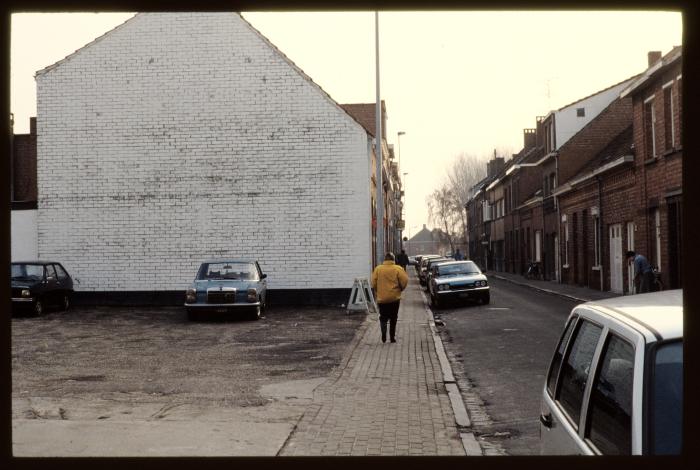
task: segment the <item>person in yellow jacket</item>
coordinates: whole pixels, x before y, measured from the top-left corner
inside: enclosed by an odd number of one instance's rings
[[[393,253],[389,252],[385,256],[383,264],[377,266],[374,270],[371,277],[371,285],[376,293],[376,300],[378,305],[380,316],[381,336],[382,342],[386,342],[387,321],[390,325],[390,339],[392,343],[396,343],[396,327],[401,296],[401,292],[405,289],[408,283],[408,276],[405,270],[395,263],[395,258]]]

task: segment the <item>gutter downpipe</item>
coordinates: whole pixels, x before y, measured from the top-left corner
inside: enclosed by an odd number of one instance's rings
[[[561,219],[560,208],[558,202],[558,198],[555,192],[554,197],[554,203],[556,207],[557,219],[557,245],[554,250],[558,253],[557,259],[556,276],[557,283],[561,283],[561,272],[562,268],[561,261],[562,258],[561,253]],[[559,184],[559,154],[557,151],[554,156],[555,160],[555,188],[558,188]]]
[[[599,250],[600,262],[600,290],[604,292],[604,274],[603,251],[603,217],[602,194],[602,182],[600,176],[596,174],[596,178],[598,185],[598,216],[599,220],[598,229],[598,241],[600,246],[598,252]]]

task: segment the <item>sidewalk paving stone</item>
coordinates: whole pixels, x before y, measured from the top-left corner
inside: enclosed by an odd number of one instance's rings
[[[403,294],[397,329],[397,343],[381,343],[378,316],[369,314],[359,329],[340,366],[327,380],[315,389],[313,400],[279,454],[283,456],[350,455],[442,455],[465,456],[465,445],[457,426],[449,395],[444,382],[442,369],[419,285],[415,276],[411,275],[409,286]]]

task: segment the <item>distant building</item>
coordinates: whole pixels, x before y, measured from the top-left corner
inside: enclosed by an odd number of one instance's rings
[[[404,248],[409,256],[413,256],[427,254],[438,254],[445,255],[451,253],[449,241],[445,233],[439,229],[428,229],[424,223],[423,228],[404,243]]]

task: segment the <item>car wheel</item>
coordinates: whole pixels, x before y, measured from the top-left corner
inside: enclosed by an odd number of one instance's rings
[[[257,306],[250,315],[250,319],[256,321],[260,319],[262,312],[262,308],[261,306]]]
[[[43,302],[39,299],[36,300],[33,310],[33,316],[37,316],[37,317],[42,315],[44,311],[44,307]]]
[[[67,311],[69,309],[70,305],[70,301],[68,293],[63,295],[62,303],[62,307],[63,311]]]
[[[489,304],[490,302],[490,293],[486,293],[488,294],[483,295],[481,300],[483,304]]]
[[[439,309],[440,308],[440,304],[438,299],[435,295],[431,296],[431,304],[435,309]]]
[[[197,321],[199,318],[198,314],[193,310],[191,309],[187,309],[187,316],[189,321]]]

